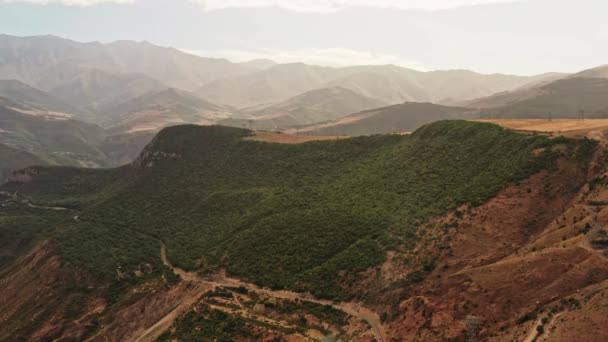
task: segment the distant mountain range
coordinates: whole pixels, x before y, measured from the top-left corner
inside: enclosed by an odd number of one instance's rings
[[[140,135],[114,136],[100,126],[82,121],[66,118],[48,117],[26,113],[4,106],[0,104],[0,142],[4,147],[0,154],[0,159],[14,159],[10,156],[16,153],[10,150],[18,150],[24,153],[19,159],[28,160],[35,158],[36,164],[41,161],[45,164],[84,167],[104,167],[117,166],[131,161],[152,138],[152,134]],[[117,141],[121,141],[121,146],[116,148]],[[17,163],[14,165],[22,167],[24,163]]]
[[[552,73],[538,77],[535,81],[516,89],[469,101],[454,101],[456,107],[427,103],[409,103],[357,113],[328,122],[322,122],[302,127],[297,127],[285,130],[290,133],[313,135],[363,135],[412,131],[424,124],[434,121],[449,119],[492,118],[496,119],[519,118],[540,118],[544,119],[577,118],[582,115],[587,118],[608,118],[608,66],[602,66],[571,75]]]
[[[354,91],[364,96],[376,99],[388,104],[396,104],[404,102],[438,102],[468,100],[489,95],[503,91],[512,90],[530,83],[545,79],[548,75],[528,77],[503,75],[483,75],[468,71],[447,71],[421,72],[392,65],[380,66],[359,66],[344,68],[333,68],[314,66],[298,63],[279,65],[259,72],[243,75],[238,77],[221,79],[206,85],[196,92],[202,96],[214,102],[239,107],[266,105],[287,100],[289,98],[315,89],[338,86]]]
[[[346,88],[340,87],[330,87],[328,88],[316,89],[296,96],[286,101],[266,107],[252,107],[241,110],[246,118],[230,118],[219,122],[219,124],[238,127],[245,127],[258,130],[277,130],[282,128],[314,124],[315,123],[338,119],[362,109],[368,109],[380,107],[387,104],[382,101],[365,96]]]
[[[577,118],[583,112],[588,118],[608,118],[608,66],[602,66],[559,78],[549,82],[544,82],[512,91],[497,94],[466,103],[467,107],[480,109],[480,116],[498,118]]]
[[[45,112],[49,112],[64,113],[69,115],[73,115],[79,110],[54,96],[48,93],[32,87],[24,83],[14,80],[0,80],[0,96],[17,104],[23,110],[31,110]]]
[[[268,65],[268,61],[257,61],[241,64],[221,59],[205,58],[188,54],[173,48],[159,47],[146,42],[119,41],[110,44],[92,43],[81,43],[52,36],[19,37],[0,35],[0,79],[16,80],[45,92],[71,106],[70,110],[78,118],[94,122],[103,122],[108,112],[109,108],[147,94],[158,92],[171,87],[186,90],[194,90],[221,77],[230,77],[261,70]]]
[[[213,104],[189,92],[173,88],[169,88],[156,92],[151,92],[108,108],[109,115],[102,123],[105,127],[109,127],[113,132],[157,131],[164,127],[178,124],[191,123],[206,125],[212,124],[222,119],[232,116],[231,109]]]
[[[583,110],[587,118],[608,118],[608,65],[571,75],[551,73],[534,76],[486,75],[464,70],[422,72],[391,65],[380,66],[324,67],[299,63],[278,64],[270,60],[255,60],[243,63],[235,63],[222,59],[200,57],[171,48],[161,47],[145,42],[83,43],[52,36],[20,37],[0,34],[0,142],[12,149],[21,150],[49,164],[106,167],[130,162],[143,146],[163,127],[189,123],[204,125],[217,124],[259,130],[281,131],[310,135],[364,135],[413,131],[426,123],[446,119],[491,118],[576,118]]]
[[[67,114],[74,118],[108,126],[117,127],[111,120],[129,114],[122,110],[127,107],[132,111],[131,119],[142,120],[123,126],[127,130],[137,127],[159,128],[176,122],[211,123],[231,117],[239,118],[248,117],[253,106],[257,117],[272,115],[288,106],[290,113],[308,113],[311,107],[324,107],[329,115],[316,115],[315,121],[327,121],[370,108],[370,103],[378,107],[406,102],[456,103],[511,90],[546,79],[548,75],[528,77],[504,75],[484,75],[464,70],[421,72],[392,65],[380,66],[357,66],[341,68],[322,67],[302,64],[278,64],[269,60],[256,60],[244,63],[233,63],[228,60],[196,56],[176,49],[156,46],[147,42],[120,41],[106,44],[96,42],[82,43],[53,36],[19,37],[0,34],[0,80],[9,80],[30,98],[24,99],[24,95],[14,96],[0,87],[0,95],[25,105]],[[168,89],[189,92],[183,99],[187,108],[196,96],[209,107],[223,114],[209,119],[207,109],[201,109],[200,116],[177,113],[174,119],[154,113],[145,118],[141,113],[150,112],[149,105],[140,100],[153,97]],[[294,108],[292,99],[322,93],[327,89],[341,88],[351,91],[352,104],[338,107],[338,114],[319,95],[320,103],[311,103],[309,99],[302,101],[302,108]],[[156,100],[154,104],[166,109],[175,107],[176,98],[164,97]],[[285,124],[309,124],[313,115],[306,118],[287,120]],[[274,124],[260,123],[260,127],[270,127]],[[134,107],[136,103],[143,104],[139,109]]]
[[[460,119],[475,116],[475,112],[467,108],[443,106],[430,103],[416,103],[413,102],[365,111],[351,115],[335,121],[324,123],[288,130],[287,133],[298,134],[317,135],[340,136],[354,136],[393,133],[406,133],[411,132],[425,124],[440,120],[453,119]]]
[[[0,47],[2,51],[0,74],[3,79],[16,79],[46,91],[59,87],[82,74],[96,69],[111,74],[139,74],[158,80],[169,86],[189,90],[193,90],[216,79],[248,73],[260,69],[251,65],[232,63],[223,59],[205,58],[185,53],[176,49],[156,46],[146,42],[120,41],[108,44],[96,43],[82,43],[53,36],[16,37],[0,34]]]

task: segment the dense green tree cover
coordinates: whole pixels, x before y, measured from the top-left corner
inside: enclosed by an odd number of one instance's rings
[[[9,204],[3,203],[0,207],[0,270],[6,266],[9,266],[13,260],[23,252],[29,249],[40,235],[47,236],[53,232],[56,228],[69,221],[69,213],[62,211],[56,211],[50,210],[42,212],[37,209],[31,208],[24,204],[18,203],[13,203]]]
[[[162,130],[133,165],[120,169],[95,171],[59,168],[41,168],[34,182],[25,185],[9,184],[4,188],[46,203],[67,203],[78,211],[78,220],[72,220],[53,233],[63,246],[68,261],[88,268],[102,276],[114,280],[118,265],[123,270],[137,269],[143,261],[160,268],[158,239],[165,241],[173,264],[192,270],[209,271],[225,266],[230,273],[268,287],[309,290],[321,297],[343,299],[349,296],[336,281],[339,271],[354,273],[379,264],[384,260],[386,250],[410,241],[424,221],[465,204],[480,205],[493,196],[508,183],[517,181],[553,164],[556,154],[547,146],[567,142],[574,156],[579,144],[566,140],[552,141],[546,137],[518,134],[493,125],[460,121],[444,121],[425,126],[409,136],[394,135],[374,136],[292,145],[274,144],[243,140],[250,132],[241,128],[181,126]],[[532,153],[544,147],[544,153]]]
[[[206,305],[198,305],[197,311],[191,310],[179,319],[176,323],[174,332],[167,332],[159,337],[158,341],[171,341],[174,339],[181,341],[198,341],[221,342],[229,342],[234,341],[237,337],[254,339],[253,331],[254,325],[237,316],[228,314],[222,311],[213,309]]]
[[[283,300],[276,304],[266,302],[264,305],[278,312],[292,315],[296,314],[301,315],[310,314],[318,318],[324,322],[339,328],[342,327],[348,323],[349,317],[346,313],[329,305],[325,305],[304,301],[300,302],[296,302],[288,300]]]

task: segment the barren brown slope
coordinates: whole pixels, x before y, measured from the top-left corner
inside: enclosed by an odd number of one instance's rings
[[[101,291],[95,284],[92,277],[85,272],[80,272],[63,268],[58,245],[52,242],[42,242],[27,255],[18,260],[12,267],[0,270],[0,331],[0,340],[6,341],[16,338],[33,341],[41,341],[49,339],[70,338],[77,338],[90,328],[94,315],[104,310],[106,304],[98,295]]]
[[[535,132],[540,132],[555,135],[561,135],[570,137],[581,138],[586,137],[598,140],[603,140],[602,135],[597,133],[608,129],[608,119],[588,119],[583,121],[576,119],[556,119],[551,121],[544,119],[478,119],[477,121],[494,123],[504,127],[520,131]]]
[[[373,300],[382,303],[377,310],[384,311],[389,319],[389,336],[406,341],[439,341],[469,339],[499,341],[552,340],[565,341],[577,334],[579,339],[587,341],[603,341],[605,337],[601,325],[605,320],[605,307],[608,302],[608,262],[605,242],[608,213],[604,200],[608,195],[603,156],[605,145],[601,145],[588,169],[572,163],[560,163],[558,171],[552,175],[542,173],[507,188],[489,202],[477,208],[462,208],[429,226],[418,249],[406,256],[394,253],[371,284],[377,288],[380,284],[390,284]],[[428,265],[428,256],[433,256],[431,271],[422,282],[414,277],[418,267]]]

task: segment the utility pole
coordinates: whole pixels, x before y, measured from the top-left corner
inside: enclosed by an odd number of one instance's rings
[[[580,110],[580,121],[584,121],[584,116],[585,112],[584,110]]]

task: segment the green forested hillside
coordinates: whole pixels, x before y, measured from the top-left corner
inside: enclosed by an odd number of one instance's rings
[[[162,130],[133,165],[113,170],[88,170],[57,168],[39,168],[32,170],[34,181],[26,184],[10,183],[3,190],[16,191],[34,202],[73,208],[69,220],[49,234],[60,241],[67,261],[88,268],[101,277],[115,281],[117,267],[124,273],[139,269],[144,262],[160,270],[158,238],[167,244],[171,261],[183,268],[205,272],[224,267],[231,273],[265,286],[311,291],[319,296],[338,299],[350,296],[338,283],[342,277],[381,264],[387,249],[413,241],[415,233],[425,220],[467,203],[478,206],[508,183],[517,181],[543,168],[550,168],[556,155],[550,148],[539,154],[531,152],[556,143],[548,138],[514,133],[494,125],[459,121],[444,121],[425,126],[409,136],[394,135],[365,137],[291,145],[284,145],[242,140],[250,131],[223,127],[178,126]],[[568,142],[571,152],[578,143]]]
[[[12,148],[3,144],[0,144],[0,184],[4,182],[8,176],[11,171],[20,169],[28,166],[32,166],[36,165],[38,166],[48,164],[36,156],[30,153]]]

